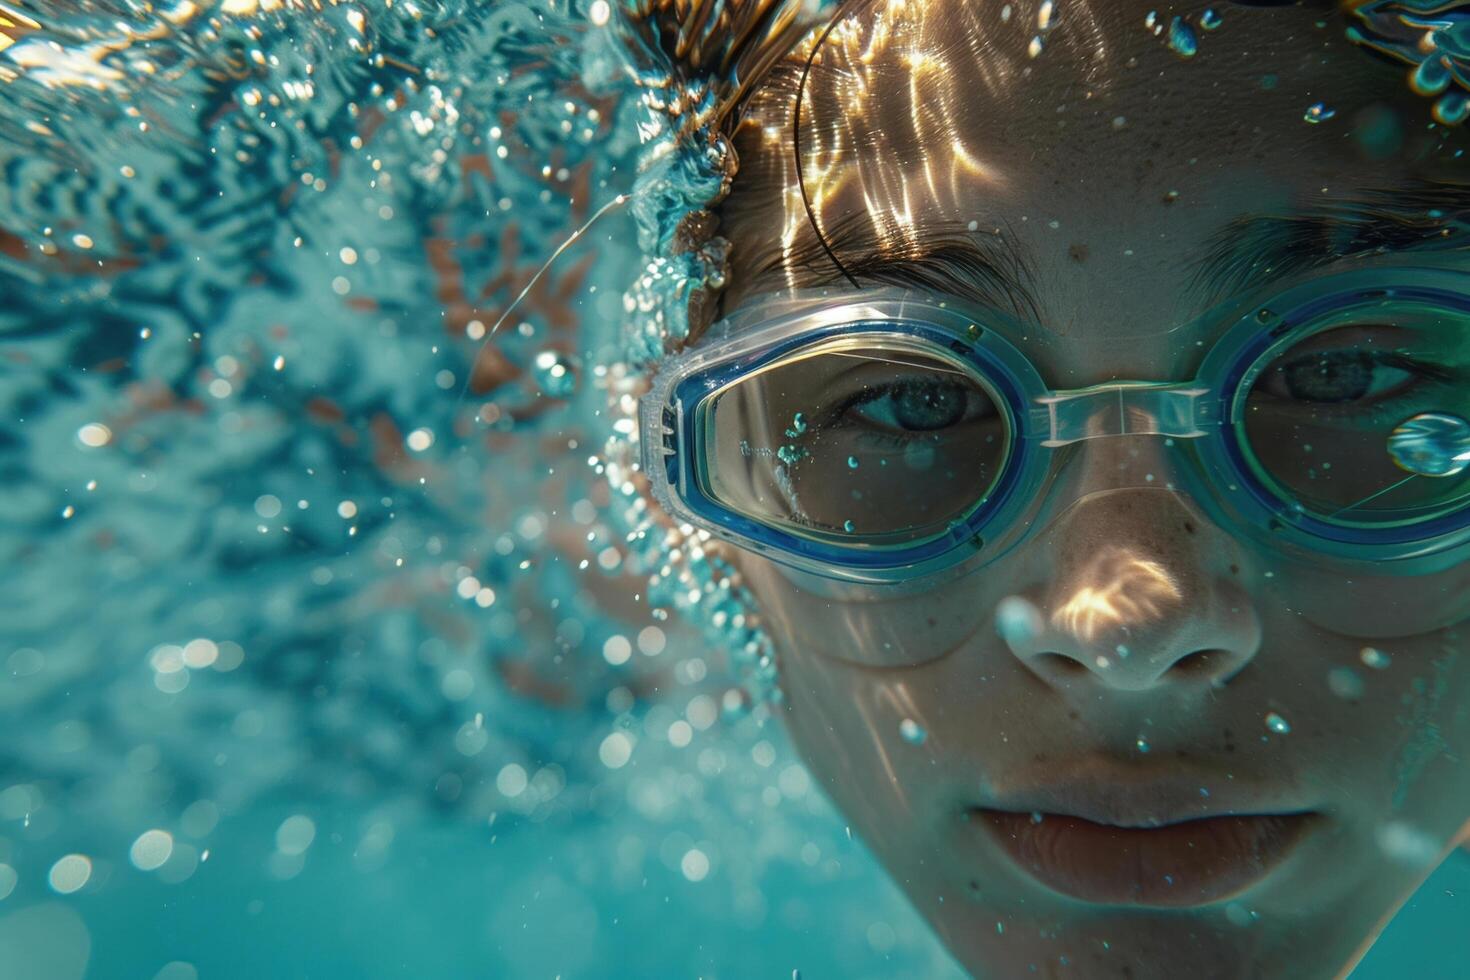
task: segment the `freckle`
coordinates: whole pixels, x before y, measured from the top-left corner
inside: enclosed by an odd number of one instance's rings
[[[1089,246],[1084,243],[1072,243],[1069,248],[1068,254],[1071,259],[1079,263],[1086,261],[1089,256]]]
[[[1195,529],[1192,523],[1186,520],[1183,525],[1185,531],[1190,534],[1195,534]]]
[[[935,627],[937,624],[937,620],[931,617],[926,620],[928,626],[931,628]]]
[[[1074,710],[1069,712],[1069,719],[1073,721],[1079,720],[1080,714]]]
[[[974,880],[970,880],[968,884],[969,889],[974,892],[979,892],[980,888],[978,881]]]
[[[1231,574],[1239,575],[1239,569],[1237,565],[1233,564],[1230,567]]]

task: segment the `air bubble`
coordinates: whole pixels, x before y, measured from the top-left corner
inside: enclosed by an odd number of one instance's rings
[[[1227,919],[1231,924],[1242,928],[1250,925],[1259,915],[1237,902],[1231,902],[1225,906],[1225,914]]]
[[[1291,731],[1291,727],[1285,718],[1278,713],[1274,712],[1268,712],[1264,718],[1267,729],[1277,734],[1286,734]]]
[[[112,433],[108,427],[100,423],[89,423],[80,427],[77,433],[78,440],[84,445],[90,448],[98,448],[106,445],[112,440]]]
[[[534,371],[537,384],[544,393],[553,398],[567,398],[576,392],[578,381],[574,360],[558,351],[547,349],[537,354],[534,361]]]
[[[1193,29],[1179,15],[1172,18],[1169,30],[1168,47],[1181,57],[1186,59],[1194,57],[1198,50],[1198,39]]]
[[[1447,126],[1459,126],[1470,114],[1470,99],[1465,93],[1458,91],[1453,91],[1445,94],[1438,99],[1432,107],[1432,114],[1436,121]]]
[[[1037,20],[1037,26],[1039,31],[1044,32],[1048,31],[1055,26],[1054,16],[1055,12],[1055,6],[1053,0],[1043,0],[1038,9]]]
[[[1413,474],[1435,478],[1457,476],[1470,467],[1470,420],[1443,413],[1429,412],[1415,415],[1399,424],[1388,439],[1388,454],[1401,469]]]
[[[900,734],[909,744],[919,745],[923,744],[927,738],[927,731],[913,719],[905,718],[900,722],[899,729]]]
[[[1365,647],[1360,650],[1360,659],[1363,664],[1375,670],[1385,670],[1391,665],[1391,656],[1373,647]]]
[[[1042,632],[1044,625],[1041,614],[1033,604],[1020,596],[1010,596],[1001,600],[996,607],[996,631],[1008,644],[1021,645],[1028,643]]]
[[[1327,107],[1325,103],[1319,102],[1308,107],[1303,117],[1306,122],[1316,124],[1325,121],[1334,117],[1337,110]]]
[[[130,860],[139,870],[150,871],[156,870],[165,864],[173,852],[174,842],[172,835],[166,831],[159,829],[152,829],[143,833],[135,840],[130,849]]]
[[[724,717],[727,721],[733,721],[743,717],[750,712],[752,705],[752,700],[749,694],[742,688],[730,688],[723,695],[721,699],[721,710]]]
[[[1349,667],[1337,667],[1328,672],[1327,682],[1329,689],[1335,696],[1348,700],[1358,700],[1364,692],[1364,682],[1360,675]]]
[[[1385,855],[1403,864],[1418,867],[1429,867],[1439,859],[1440,847],[1435,837],[1420,828],[1402,821],[1391,821],[1381,826],[1377,832],[1377,844]]]
[[[1453,79],[1453,75],[1445,59],[1432,57],[1420,63],[1410,76],[1410,87],[1418,94],[1424,96],[1438,95],[1445,90]]]
[[[777,457],[785,464],[789,466],[794,464],[808,454],[804,448],[788,445],[780,447],[777,451]]]
[[[69,854],[57,860],[48,873],[48,883],[53,890],[60,894],[71,894],[81,889],[91,877],[93,867],[89,857],[81,854]]]

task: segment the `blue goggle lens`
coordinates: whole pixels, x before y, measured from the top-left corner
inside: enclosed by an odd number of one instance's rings
[[[705,496],[752,520],[808,539],[865,549],[909,548],[944,535],[973,512],[999,476],[1012,448],[1012,420],[974,365],[924,342],[847,336],[824,339],[784,355],[756,371],[732,381],[702,401],[696,417],[700,484]]]
[[[1440,518],[1470,502],[1470,315],[1430,305],[1384,302],[1334,316],[1326,325],[1293,332],[1283,348],[1269,353],[1245,394],[1239,437],[1255,476],[1296,508],[1338,524],[1374,527],[1403,526]]]

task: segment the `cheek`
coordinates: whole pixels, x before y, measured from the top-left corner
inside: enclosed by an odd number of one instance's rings
[[[1414,637],[1377,642],[1377,667],[1355,666],[1366,690],[1361,701],[1336,714],[1348,723],[1341,734],[1345,781],[1370,784],[1352,798],[1352,806],[1376,806],[1378,839],[1398,823],[1426,832],[1438,843],[1460,834],[1470,813],[1470,780],[1459,761],[1470,748],[1470,648],[1464,629],[1449,628]]]
[[[1278,606],[1340,637],[1370,640],[1410,638],[1470,621],[1470,563],[1436,575],[1418,576],[1351,575],[1305,566],[1283,566],[1265,562],[1262,567],[1273,569],[1272,579],[1262,579],[1262,596],[1267,606]]]
[[[805,658],[823,658],[845,664],[884,666],[899,663],[914,665],[935,661],[989,633],[996,604],[1007,592],[977,587],[974,576],[957,579],[928,591],[889,597],[870,592],[858,599],[832,599],[794,585],[773,563],[750,554],[732,555],[756,599],[761,620],[783,653],[791,652]]]
[[[912,821],[925,809],[911,794],[916,758],[922,751],[915,742],[904,739],[904,719],[923,714],[912,704],[913,696],[903,679],[873,677],[868,671],[827,661],[776,639],[782,658],[781,686],[785,695],[784,725],[810,771],[846,816],[870,841],[886,837],[882,830]]]
[[[1017,713],[1000,709],[1002,700],[1023,708],[1026,702],[1001,695],[1003,684],[981,684],[979,667],[994,652],[967,649],[937,664],[879,671],[836,663],[778,643],[782,654],[783,724],[807,768],[852,828],[909,890],[938,894],[955,885],[955,862],[934,860],[956,835],[967,835],[966,810],[980,799],[996,773],[1010,769],[1025,746]],[[956,671],[970,680],[956,684]]]

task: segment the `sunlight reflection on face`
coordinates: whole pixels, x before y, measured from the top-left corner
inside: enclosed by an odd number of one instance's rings
[[[1137,557],[1125,548],[1108,548],[1090,562],[1081,575],[1082,583],[1052,614],[1052,624],[1084,642],[1090,642],[1104,630],[1154,620],[1169,606],[1181,600],[1181,593],[1172,575],[1158,562]]]

